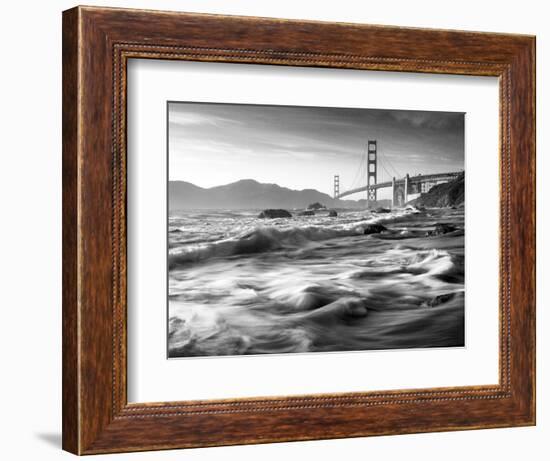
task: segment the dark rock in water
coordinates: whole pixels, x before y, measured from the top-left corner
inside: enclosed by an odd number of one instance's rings
[[[330,210],[328,214],[329,217],[337,217],[338,215],[336,211],[334,210]]]
[[[349,317],[354,318],[358,318],[365,317],[368,312],[366,307],[364,301],[360,300],[351,300],[346,303],[346,308],[344,314]]]
[[[315,214],[315,212],[311,210],[307,210],[298,213],[298,216],[314,216]]]
[[[422,206],[418,206],[410,205],[411,204],[407,205],[405,209],[411,211],[415,212],[419,212],[426,211],[426,208]]]
[[[290,218],[292,217],[291,213],[286,210],[282,209],[266,209],[261,212],[258,216],[258,218],[266,219],[283,218]]]
[[[315,202],[315,203],[308,205],[307,209],[309,210],[313,210],[326,209],[326,206],[318,202]]]
[[[171,338],[176,334],[183,328],[185,324],[185,320],[175,317],[173,317],[169,319],[169,331],[168,335],[170,339]]]
[[[388,229],[384,226],[380,224],[370,224],[364,227],[364,235],[368,235],[373,234],[380,233],[387,230]]]
[[[439,295],[426,302],[427,307],[435,307],[451,300],[455,297],[455,293],[447,293],[445,294]]]
[[[453,225],[452,224],[438,223],[436,225],[434,230],[427,233],[427,236],[437,236],[446,234],[454,231],[458,229]]]
[[[391,211],[390,209],[382,207],[379,207],[375,209],[374,208],[373,212],[378,213],[390,213]]]

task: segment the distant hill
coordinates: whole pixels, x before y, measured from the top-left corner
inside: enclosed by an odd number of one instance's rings
[[[336,200],[326,194],[313,189],[294,190],[273,184],[265,184],[249,179],[244,179],[230,184],[209,188],[202,188],[186,181],[169,181],[169,210],[194,209],[263,209],[270,208],[303,209],[313,203],[318,202],[329,208],[366,208],[366,200]],[[378,201],[377,206],[387,206],[386,201]]]
[[[421,194],[417,199],[413,200],[409,203],[416,206],[433,207],[438,207],[459,206],[464,204],[465,190],[465,176],[463,172],[462,174],[452,181],[434,186],[426,193]]]

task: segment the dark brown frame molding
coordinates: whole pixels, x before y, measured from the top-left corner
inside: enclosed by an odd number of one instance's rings
[[[268,19],[87,7],[79,7],[63,12],[63,449],[78,454],[84,454],[300,440],[535,425],[535,38],[531,36]],[[129,404],[126,397],[126,64],[132,58],[205,61],[473,75],[498,76],[500,84],[500,349],[499,354],[500,380],[499,385],[282,397]]]

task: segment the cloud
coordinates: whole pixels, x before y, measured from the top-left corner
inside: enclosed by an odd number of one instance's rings
[[[365,150],[368,139],[378,139],[380,161],[387,164],[386,170],[392,173],[405,174],[411,168],[425,173],[462,168],[464,163],[464,113],[337,108],[273,106],[200,103],[169,103],[169,144],[171,177],[210,187],[212,175],[205,174],[208,168],[216,168],[222,158],[227,178],[234,178],[236,174],[252,178],[269,177],[271,182],[297,189],[312,187],[325,191],[330,190],[331,174],[341,174],[343,182],[353,179]],[[224,171],[216,173],[215,178],[224,177]],[[230,172],[232,164],[240,170]],[[197,158],[202,165],[197,169]]]

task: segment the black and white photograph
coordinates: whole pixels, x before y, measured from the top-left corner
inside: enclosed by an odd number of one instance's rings
[[[2,425],[5,429],[0,451],[4,460],[68,461],[70,456],[94,456],[91,461],[341,461],[364,457],[392,461],[466,461],[484,456],[499,461],[545,461],[548,457],[550,432],[550,179],[550,89],[550,28],[546,2],[467,1],[443,7],[439,0],[376,2],[301,2],[294,0],[86,0],[3,3],[1,32],[4,54],[1,151],[2,243]]]
[[[167,103],[168,206],[167,295],[168,358],[271,354],[336,352],[465,346],[465,237],[465,214],[464,113],[427,111],[209,103],[171,101]]]

